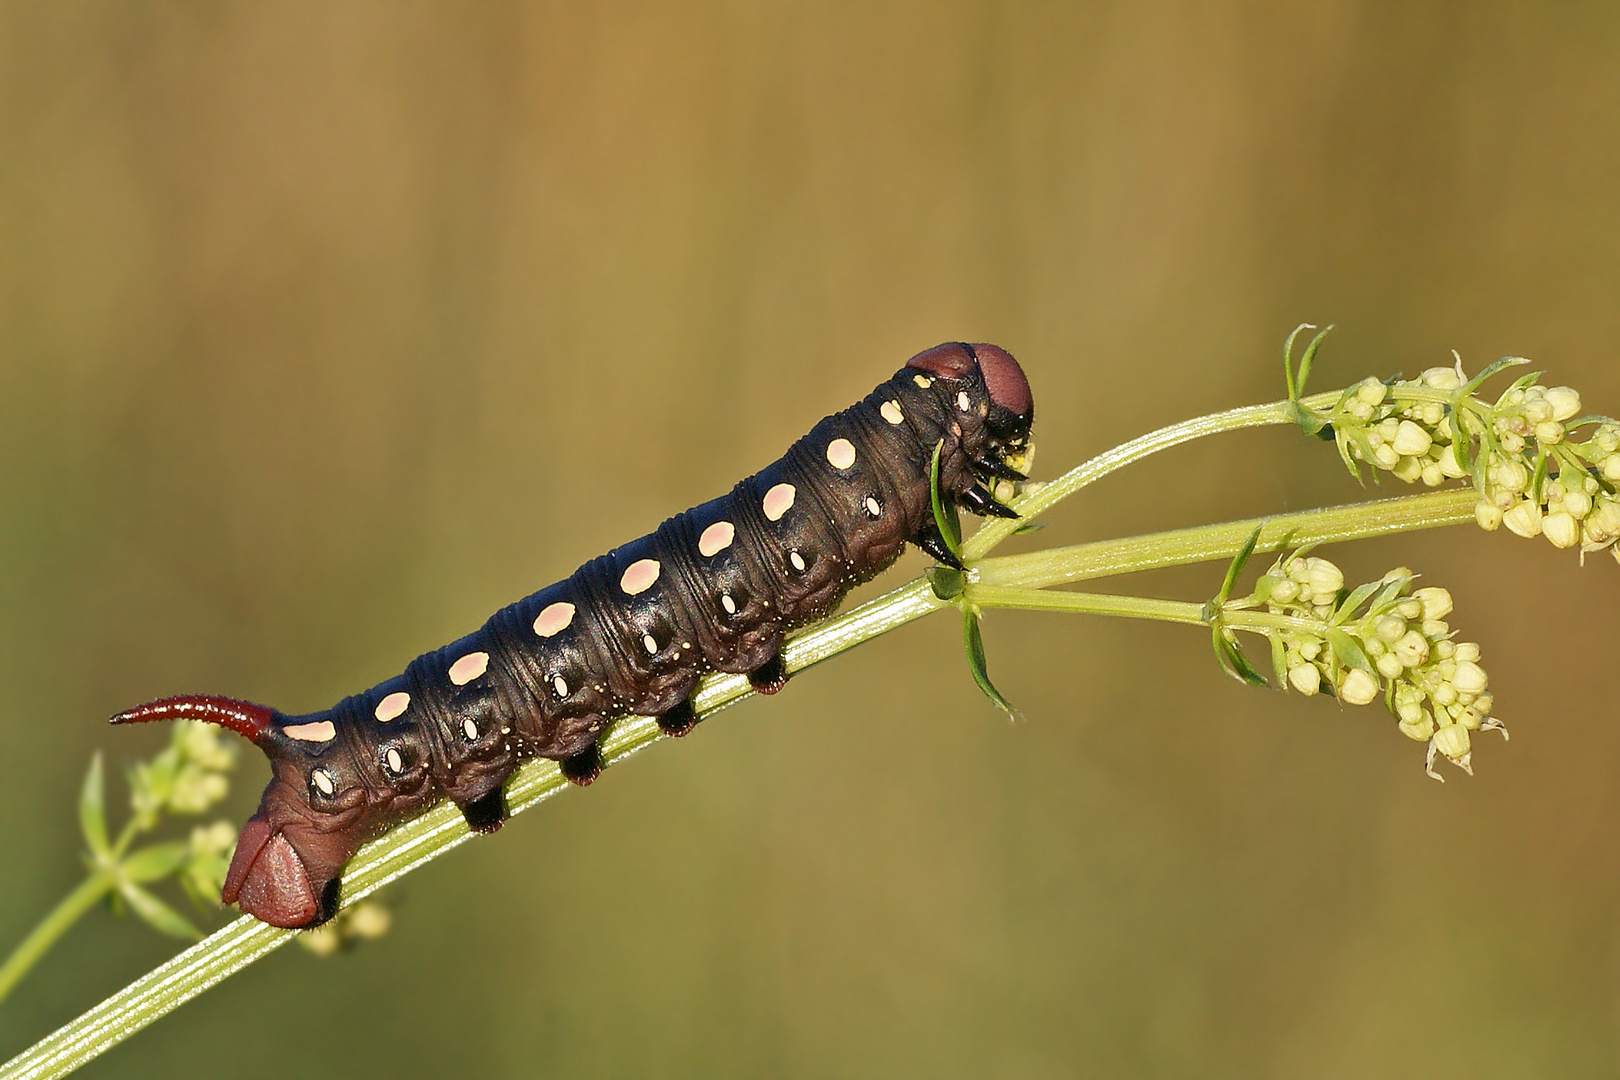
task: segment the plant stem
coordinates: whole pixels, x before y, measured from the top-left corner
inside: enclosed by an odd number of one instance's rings
[[[980,527],[964,545],[962,556],[966,563],[981,559],[999,543],[1055,504],[1086,486],[1122,467],[1159,451],[1205,436],[1253,427],[1291,423],[1290,402],[1281,401],[1263,405],[1243,407],[1192,419],[1138,437],[1087,461],[1012,503],[1021,516],[1020,520],[993,520]],[[1329,407],[1339,400],[1340,393],[1334,392],[1306,397],[1302,403],[1313,408]]]
[[[62,899],[16,948],[0,968],[0,1000],[4,999],[41,957],[87,912],[108,894],[114,883],[113,875],[105,870],[93,873]]]

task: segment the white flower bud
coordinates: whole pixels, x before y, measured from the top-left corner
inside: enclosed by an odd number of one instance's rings
[[[1397,615],[1387,614],[1378,619],[1374,625],[1374,632],[1384,643],[1392,645],[1405,635],[1407,628],[1406,621]]]
[[[1620,536],[1620,503],[1605,497],[1598,500],[1595,507],[1586,519],[1585,526],[1588,542],[1603,545]]]
[[[1455,644],[1454,657],[1458,663],[1479,661],[1480,656],[1480,648],[1477,643],[1469,642],[1461,642]]]
[[[1544,397],[1552,410],[1552,419],[1559,422],[1564,422],[1577,416],[1581,410],[1581,401],[1579,393],[1570,387],[1559,386],[1546,389]]]
[[[1526,389],[1526,398],[1521,411],[1525,421],[1532,425],[1538,425],[1552,420],[1553,408],[1542,396],[1539,387],[1531,387]]]
[[[1430,487],[1437,487],[1444,481],[1445,475],[1437,462],[1426,460],[1422,464],[1420,476],[1425,486]]]
[[[1299,584],[1291,580],[1285,578],[1278,581],[1272,586],[1269,603],[1280,606],[1289,604],[1298,597],[1300,590]]]
[[[1502,522],[1509,530],[1522,537],[1532,538],[1539,534],[1542,528],[1542,512],[1540,505],[1526,499],[1520,501],[1503,515]]]
[[[1534,431],[1539,442],[1545,445],[1551,445],[1562,441],[1564,434],[1564,426],[1554,421],[1549,420],[1536,424]]]
[[[1367,705],[1379,695],[1379,682],[1371,673],[1359,668],[1353,668],[1348,671],[1339,689],[1339,698],[1346,703],[1357,705]]]
[[[1432,693],[1433,700],[1442,707],[1448,707],[1454,705],[1457,700],[1457,691],[1447,683],[1442,683],[1435,687]]]
[[[1580,541],[1580,526],[1576,519],[1567,512],[1560,511],[1544,516],[1541,527],[1543,533],[1554,546],[1562,549],[1572,547]]]
[[[1434,620],[1442,619],[1453,611],[1453,600],[1449,591],[1441,587],[1426,587],[1415,590],[1413,597],[1422,603],[1424,618]]]
[[[1458,692],[1476,695],[1483,693],[1487,686],[1487,677],[1483,669],[1477,664],[1470,661],[1464,661],[1458,663],[1451,682]]]
[[[1522,463],[1512,460],[1506,460],[1495,465],[1491,471],[1491,478],[1504,490],[1517,493],[1523,491],[1529,486],[1530,472]]]
[[[1398,655],[1387,651],[1376,660],[1375,665],[1380,675],[1387,679],[1393,679],[1401,677],[1405,670],[1405,666]]]
[[[1562,509],[1577,519],[1583,519],[1590,513],[1593,506],[1593,501],[1584,488],[1564,495]]]
[[[1396,707],[1396,715],[1402,724],[1415,724],[1420,718],[1426,717],[1426,712],[1417,700],[1398,700]]]
[[[1476,521],[1484,531],[1494,531],[1500,526],[1504,512],[1489,501],[1480,501],[1475,508]]]
[[[1455,762],[1463,762],[1470,752],[1470,738],[1467,728],[1454,724],[1439,729],[1433,736],[1433,744],[1438,752]]]
[[[1394,644],[1390,654],[1397,657],[1405,667],[1415,667],[1427,660],[1430,649],[1429,642],[1422,634],[1414,630],[1410,631]]]
[[[1446,367],[1436,367],[1424,371],[1419,377],[1422,382],[1432,388],[1444,390],[1459,389],[1463,383],[1454,368]]]
[[[1392,474],[1405,483],[1413,483],[1420,479],[1422,472],[1422,460],[1414,457],[1402,457],[1391,469]]]
[[[1332,598],[1344,586],[1343,572],[1333,562],[1317,557],[1309,557],[1304,560],[1308,584],[1313,595]]]
[[[1433,735],[1435,730],[1432,719],[1420,710],[1418,715],[1412,720],[1402,720],[1399,724],[1399,730],[1410,739],[1426,743]]]
[[[1374,461],[1378,466],[1387,469],[1393,469],[1399,462],[1402,456],[1386,443],[1376,446],[1373,453]]]
[[[1423,606],[1421,601],[1413,597],[1407,597],[1394,606],[1393,610],[1400,613],[1407,621],[1422,619]]]
[[[1437,460],[1437,465],[1444,476],[1454,479],[1465,477],[1469,473],[1461,465],[1456,444],[1448,444],[1441,451]]]
[[[1391,443],[1393,449],[1402,456],[1421,456],[1426,454],[1432,444],[1432,437],[1424,428],[1409,420],[1402,420]]]
[[[1602,465],[1602,473],[1605,479],[1614,482],[1620,482],[1620,453],[1616,453],[1605,459]]]
[[[1320,674],[1313,664],[1305,664],[1294,668],[1288,672],[1288,681],[1301,695],[1310,696],[1316,694],[1320,689]]]
[[[1369,377],[1357,386],[1356,397],[1367,406],[1377,406],[1383,402],[1387,394],[1387,387],[1380,381],[1375,378]]]

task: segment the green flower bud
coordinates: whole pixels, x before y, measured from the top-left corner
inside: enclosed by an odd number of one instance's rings
[[[1492,503],[1488,501],[1480,501],[1475,508],[1476,521],[1484,531],[1495,531],[1502,523],[1503,511]]]
[[[1415,667],[1427,660],[1430,648],[1428,640],[1418,631],[1410,631],[1393,645],[1391,652],[1405,667]]]
[[[1305,567],[1306,579],[1312,594],[1316,596],[1332,598],[1343,588],[1344,580],[1342,571],[1334,564],[1328,560],[1316,557],[1308,557],[1302,561]]]
[[[1424,371],[1419,377],[1420,381],[1433,389],[1446,390],[1452,390],[1459,389],[1462,385],[1462,380],[1454,368],[1446,367],[1436,367]]]
[[[1461,693],[1477,695],[1483,693],[1487,686],[1487,676],[1483,669],[1477,664],[1471,661],[1461,661],[1456,666],[1456,671],[1451,677],[1451,684]]]
[[[1418,716],[1412,720],[1400,720],[1398,727],[1402,734],[1415,741],[1426,742],[1432,737],[1435,731],[1433,720],[1425,713],[1420,712]]]

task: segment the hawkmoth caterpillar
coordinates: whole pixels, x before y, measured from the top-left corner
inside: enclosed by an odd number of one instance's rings
[[[1032,391],[1016,359],[995,345],[949,343],[921,352],[859,403],[818,423],[779,460],[738,483],[730,493],[670,518],[653,532],[582,565],[572,576],[496,612],[478,631],[412,661],[403,673],[316,714],[289,716],[264,706],[222,697],[190,695],[162,699],[116,714],[113,723],[190,718],[222,725],[252,740],[269,758],[273,772],[256,813],[243,825],[221,897],[269,924],[295,929],[317,925],[336,913],[342,867],[361,845],[444,798],[455,801],[473,830],[492,833],[505,819],[502,786],[524,758],[556,759],[569,780],[588,785],[601,769],[596,743],[612,719],[627,714],[653,716],[668,735],[684,735],[697,721],[689,699],[700,677],[710,671],[746,674],[759,692],[774,693],[786,682],[779,651],[786,632],[827,616],[850,589],[891,565],[909,540],[943,563],[960,567],[941,535],[930,505],[934,483],[943,501],[981,515],[1017,516],[985,486],[997,479],[1020,480],[1033,419]]]

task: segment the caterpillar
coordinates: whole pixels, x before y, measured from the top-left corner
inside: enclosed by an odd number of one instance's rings
[[[683,736],[697,721],[689,697],[706,671],[746,674],[756,691],[774,694],[787,681],[779,651],[786,632],[828,616],[850,589],[890,566],[909,540],[940,562],[961,568],[939,531],[931,506],[933,475],[942,501],[980,515],[1018,516],[990,493],[995,479],[1022,480],[1034,410],[1029,383],[1015,358],[994,344],[946,343],[918,354],[859,403],[819,422],[777,461],[740,482],[728,494],[667,519],[657,530],[582,565],[572,576],[497,611],[478,631],[412,661],[403,673],[314,714],[291,716],[262,705],[207,694],[169,697],[116,714],[113,724],[190,718],[220,725],[250,739],[269,758],[273,772],[257,811],[243,826],[223,885],[222,900],[278,928],[308,928],[330,919],[337,911],[342,868],[362,844],[443,799],[454,800],[473,831],[494,832],[505,819],[502,785],[527,757],[556,759],[568,780],[588,785],[602,769],[596,742],[614,718],[628,714],[655,716],[663,733]]]

